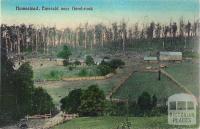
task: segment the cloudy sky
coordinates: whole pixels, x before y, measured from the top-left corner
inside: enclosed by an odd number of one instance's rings
[[[199,5],[199,0],[1,0],[1,17],[2,23],[13,24],[18,24],[23,23],[28,24],[32,24],[57,26],[58,28],[71,27],[77,27],[80,23],[83,24],[87,22],[91,24],[99,23],[110,24],[113,22],[119,22],[123,19],[130,24],[137,22],[149,22],[154,21],[164,23],[169,23],[170,19],[173,21],[178,21],[182,17],[186,20],[184,21],[198,19]],[[60,8],[63,7],[67,7],[71,9],[68,11],[44,11],[40,10],[36,11],[16,11],[16,6],[23,7],[37,7],[41,8],[42,6],[47,7],[54,7],[56,6]],[[71,8],[74,7],[93,7],[94,11],[72,11]]]

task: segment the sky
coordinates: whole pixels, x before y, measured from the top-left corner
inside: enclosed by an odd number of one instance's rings
[[[2,23],[11,24],[22,24],[20,23],[30,24],[55,26],[59,28],[72,27],[76,27],[83,24],[87,22],[90,24],[95,24],[99,23],[108,24],[108,25],[114,22],[119,22],[123,20],[129,24],[133,24],[137,22],[142,23],[148,23],[152,21],[163,23],[169,23],[171,19],[173,21],[178,21],[182,17],[186,20],[184,21],[190,20],[192,21],[199,18],[199,0],[1,0],[1,19]],[[24,11],[20,11],[16,10],[16,6],[23,7],[37,7],[37,6],[41,9],[42,6],[47,7],[54,7],[56,6],[60,8],[63,7],[67,7],[71,9],[68,11],[41,11],[43,10],[33,11],[28,10]],[[92,7],[94,11],[72,11],[71,8],[74,7]]]

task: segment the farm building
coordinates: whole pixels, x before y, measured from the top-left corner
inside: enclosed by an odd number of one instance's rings
[[[95,64],[99,65],[103,60],[102,58],[94,58],[94,60]]]
[[[159,60],[162,61],[181,61],[182,59],[182,52],[160,52],[159,55]]]
[[[56,64],[59,66],[63,66],[63,63],[64,59],[58,59],[60,58],[56,59]]]
[[[149,62],[157,62],[157,60],[158,62],[157,57],[155,57],[145,56],[144,59],[144,61]]]
[[[85,66],[86,65],[85,60],[81,59],[77,60],[81,63],[81,66]]]

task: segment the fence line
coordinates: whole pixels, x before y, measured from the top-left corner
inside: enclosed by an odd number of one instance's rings
[[[128,80],[129,78],[135,71],[133,71],[129,73],[127,77],[123,80],[116,86],[112,89],[112,91],[106,96],[106,100],[107,98],[109,100],[114,93],[124,84],[124,82]]]
[[[68,121],[76,118],[80,116],[77,114],[66,114],[62,112],[61,112],[54,117],[49,119],[50,120],[46,123],[44,124],[46,125],[43,125],[42,129],[49,129],[57,125],[66,122],[64,121]]]
[[[51,118],[51,114],[45,114],[43,115],[38,115],[28,116],[24,117],[28,120],[29,119],[42,119]]]
[[[112,73],[110,73],[104,76],[100,76],[86,77],[72,77],[68,78],[66,77],[67,78],[62,78],[63,81],[71,81],[84,80],[102,80],[107,79],[113,76],[115,74]]]

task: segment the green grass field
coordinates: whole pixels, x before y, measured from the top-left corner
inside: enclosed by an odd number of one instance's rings
[[[164,76],[161,75],[161,79],[159,82],[158,77],[158,73],[148,72],[136,72],[124,83],[122,87],[121,86],[114,95],[113,97],[115,98],[119,98],[124,99],[128,98],[132,100],[137,100],[138,96],[140,96],[142,92],[146,91],[147,92],[151,95],[155,95],[154,94],[157,96],[158,100],[163,100],[172,95],[175,93],[179,93],[184,91],[178,87],[174,83]]]
[[[191,91],[194,95],[199,96],[199,68],[198,63],[188,62],[182,62],[184,63],[177,64],[173,64],[169,65],[169,67],[165,69],[169,74],[173,76],[176,80],[184,86]]]
[[[67,122],[54,127],[53,129],[117,129],[117,127],[121,127],[122,123],[126,120],[126,117],[117,117],[106,116],[102,117],[83,117],[77,118],[73,120]],[[185,127],[183,126],[176,126],[168,125],[167,118],[167,117],[165,114],[164,116],[156,117],[129,117],[128,119],[131,123],[131,129],[136,129],[153,128],[151,129],[160,128],[170,129],[174,128],[178,128],[180,129]],[[192,128],[197,129],[197,127],[193,126],[189,126]]]
[[[98,76],[97,70],[96,66],[80,67],[73,67],[72,71],[71,69],[70,71],[69,66],[68,67],[62,66],[46,66],[48,67],[43,67],[36,69],[34,69],[34,80],[61,80],[62,77],[73,77],[90,76]],[[86,71],[86,73],[82,74],[80,74],[81,69],[82,70],[85,69]]]

